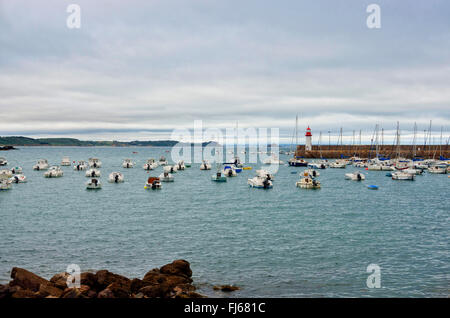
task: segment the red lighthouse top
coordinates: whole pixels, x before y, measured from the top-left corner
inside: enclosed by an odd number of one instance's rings
[[[312,136],[310,127],[308,125],[308,128],[307,128],[305,136]]]

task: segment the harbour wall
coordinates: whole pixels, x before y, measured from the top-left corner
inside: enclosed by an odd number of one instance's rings
[[[327,145],[323,146],[313,145],[311,151],[305,151],[305,145],[298,145],[296,149],[296,156],[308,158],[336,158],[357,156],[363,158],[374,158],[376,155],[376,150],[375,146],[365,145],[351,146],[353,145],[333,145],[329,146]],[[446,158],[450,158],[450,149],[449,145],[432,145],[430,146],[416,145],[416,157],[422,157],[426,159],[433,159],[431,158],[439,159],[440,155]],[[397,156],[397,146],[386,145],[384,146],[379,146],[378,152],[381,156],[393,158]],[[400,157],[411,158],[413,157],[413,145],[400,145]]]

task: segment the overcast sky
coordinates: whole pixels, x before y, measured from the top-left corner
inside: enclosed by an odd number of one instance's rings
[[[437,137],[442,126],[447,137],[450,126],[450,2],[446,0],[410,1],[321,0],[317,1],[206,0],[172,1],[88,1],[72,0],[36,1],[0,0],[0,135],[53,136],[69,136],[84,139],[162,139],[168,137],[173,128],[192,127],[194,120],[202,120],[205,127],[234,127],[238,120],[240,127],[279,127],[283,136],[291,136],[297,112],[301,117],[300,130],[310,124],[315,138],[321,130],[328,140],[329,129],[335,136],[341,126],[348,135],[357,130],[370,135],[378,122],[389,134],[400,120],[402,131],[411,130],[416,121],[422,136],[431,119]],[[67,6],[75,2],[81,6],[81,29],[70,29],[66,26]],[[381,29],[368,29],[366,8],[372,2],[381,6]]]

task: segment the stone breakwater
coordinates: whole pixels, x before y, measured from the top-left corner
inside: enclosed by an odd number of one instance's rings
[[[11,272],[11,276],[12,280],[6,285],[0,285],[0,298],[199,298],[205,297],[195,292],[196,288],[193,284],[192,273],[189,262],[182,260],[176,260],[171,263],[158,268],[153,269],[146,273],[142,279],[138,278],[130,279],[124,276],[113,273],[106,270],[100,270],[95,273],[89,272],[83,272],[80,276],[80,288],[67,288],[68,273],[60,273],[55,275],[49,280],[41,277],[31,272],[21,268],[14,267]]]

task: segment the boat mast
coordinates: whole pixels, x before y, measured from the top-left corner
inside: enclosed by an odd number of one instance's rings
[[[440,152],[440,157],[442,157],[442,139],[443,135],[442,137],[443,131],[443,126],[441,126],[441,131],[440,138],[439,147],[440,151],[439,154]]]
[[[298,113],[296,116],[296,126],[295,130],[296,138],[296,148],[297,150],[298,142]]]
[[[376,124],[375,131],[375,140],[376,154],[376,158],[380,157],[379,156],[379,126],[380,125]]]
[[[400,134],[399,123],[397,120],[397,158],[401,157],[400,156]]]

